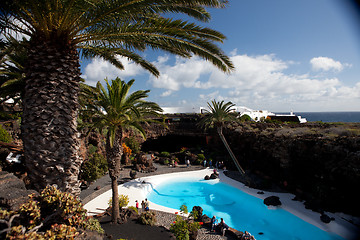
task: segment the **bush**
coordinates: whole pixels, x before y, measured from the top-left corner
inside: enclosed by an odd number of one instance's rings
[[[163,152],[161,152],[160,155],[162,157],[170,157],[170,153],[165,151]]]
[[[197,156],[198,160],[202,162],[203,160],[204,162],[205,158],[204,154],[198,154]]]
[[[85,162],[83,164],[81,168],[81,179],[88,181],[94,181],[99,178],[106,174],[108,170],[108,165],[106,160],[104,156],[100,154],[95,152],[89,156],[89,159]]]
[[[129,202],[129,197],[126,195],[121,194],[120,196],[119,194],[119,205],[120,209],[127,206]],[[109,206],[112,206],[112,198],[110,198],[109,203],[108,201]]]
[[[9,225],[9,229],[4,232],[6,235],[0,235],[0,238],[11,239],[72,239],[79,234],[78,230],[81,229],[96,231],[100,233],[105,233],[96,219],[87,216],[86,211],[79,199],[68,193],[64,193],[53,186],[49,186],[41,192],[39,196],[30,195],[30,200],[21,206],[17,212],[12,211],[0,210],[0,217],[5,224]]]
[[[170,227],[170,231],[173,232],[177,240],[189,240],[189,234],[197,231],[201,226],[201,224],[202,223],[185,220],[180,216],[176,216],[176,220]]]
[[[252,120],[250,116],[246,114],[243,115],[238,119],[242,122],[248,122]]]
[[[137,208],[133,206],[129,206],[128,209],[134,210],[138,215],[138,209]]]
[[[11,135],[4,129],[2,125],[0,125],[0,141],[8,143],[11,143],[12,141]]]
[[[140,216],[138,220],[141,224],[153,226],[155,225],[157,220],[156,221],[156,216],[154,212],[153,212],[145,211],[147,212],[143,212]]]
[[[140,152],[140,143],[133,137],[129,137],[124,140],[126,145],[132,150],[132,152],[136,154]]]

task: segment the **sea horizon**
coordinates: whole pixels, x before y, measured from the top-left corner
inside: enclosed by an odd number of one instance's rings
[[[315,112],[309,111],[307,112],[294,112],[295,115],[300,116],[303,118],[306,118],[307,122],[315,122],[319,121],[324,122],[353,122],[355,123],[360,122],[360,111],[331,111],[325,112],[327,111],[321,112]],[[274,112],[277,114],[289,114],[289,112]]]

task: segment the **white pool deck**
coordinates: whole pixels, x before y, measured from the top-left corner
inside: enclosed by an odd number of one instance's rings
[[[335,218],[335,221],[332,221],[328,224],[321,222],[319,213],[309,210],[305,208],[303,202],[293,201],[294,195],[287,193],[279,193],[263,191],[265,194],[256,194],[260,190],[247,187],[243,184],[228,177],[221,171],[219,171],[219,180],[211,180],[214,181],[221,181],[239,189],[251,195],[261,199],[271,196],[278,196],[282,204],[280,207],[323,230],[334,233],[348,240],[358,240],[358,235],[357,234],[359,230],[357,227],[342,218],[348,219],[352,217],[341,213],[333,213],[325,212],[329,216]],[[181,172],[165,174],[139,178],[118,186],[119,194],[129,195],[129,206],[135,206],[135,200],[139,201],[139,203],[146,198],[148,193],[160,183],[176,178],[194,178],[203,179],[206,175],[210,175],[214,170],[207,168],[207,169],[196,171]],[[108,202],[112,195],[112,191],[110,190],[89,201],[84,207],[88,210],[88,214],[95,214],[102,213],[108,206]],[[172,213],[179,212],[179,209],[174,209],[166,207],[150,202],[150,209]]]

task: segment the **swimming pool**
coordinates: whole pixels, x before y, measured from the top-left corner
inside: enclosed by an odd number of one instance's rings
[[[190,212],[193,206],[201,206],[203,209],[203,213],[211,217],[215,215],[218,219],[223,218],[229,226],[241,231],[249,231],[258,240],[308,240],[312,239],[321,240],[344,240],[340,236],[324,231],[288,212],[280,208],[269,208],[263,204],[263,200],[245,193],[234,187],[216,180],[212,181],[208,181],[196,179],[190,179],[186,180],[177,178],[157,185],[154,188],[147,196],[150,201],[157,204],[171,208],[178,209],[183,203],[187,206]]]

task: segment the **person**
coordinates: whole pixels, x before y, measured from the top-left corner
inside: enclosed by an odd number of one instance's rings
[[[149,203],[146,197],[145,202],[145,211],[149,211]]]
[[[219,174],[215,168],[213,171],[213,173],[217,176],[219,176]]]
[[[145,203],[143,199],[141,203],[142,208],[142,212],[146,211],[145,210]]]
[[[215,166],[218,170],[219,167],[219,163],[220,162],[216,161]]]
[[[206,160],[203,161],[204,167],[206,167]]]
[[[229,227],[225,222],[222,217],[220,222],[221,223],[219,223],[222,234],[223,237],[225,235],[225,231],[229,229]]]
[[[212,168],[212,160],[210,159],[209,163],[209,167]]]
[[[190,160],[188,158],[186,161],[187,167],[191,166],[190,165]]]
[[[139,208],[139,204],[137,200],[135,201],[136,205],[136,209],[138,210]]]
[[[242,237],[241,240],[249,240],[253,239],[250,233],[246,231],[245,232]]]
[[[216,221],[217,221],[216,216],[213,216],[211,220],[211,232],[215,231]]]

